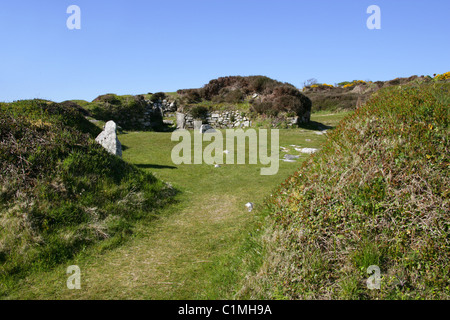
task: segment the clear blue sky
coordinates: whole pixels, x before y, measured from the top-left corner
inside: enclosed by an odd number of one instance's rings
[[[42,98],[58,101],[70,99],[84,99],[89,101],[103,93],[133,94],[201,87],[210,80],[220,76],[237,75],[263,75],[301,87],[306,79],[315,78],[320,82],[333,84],[342,81],[358,79],[377,81],[413,75],[428,75],[450,71],[450,0],[320,0],[166,0],[162,1],[124,0],[22,0],[0,2],[0,101],[10,101],[29,98]],[[81,30],[70,30],[66,27],[67,7],[74,4],[81,8]],[[381,30],[370,30],[366,27],[367,7],[374,4],[381,8]]]

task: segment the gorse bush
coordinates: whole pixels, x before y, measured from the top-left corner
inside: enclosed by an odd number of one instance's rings
[[[168,200],[169,189],[150,174],[146,173],[110,154],[92,139],[99,130],[74,109],[50,102],[37,101],[22,101],[10,104],[1,104],[0,117],[0,293],[5,292],[13,279],[20,278],[29,270],[35,268],[49,268],[72,257],[85,248],[100,241],[104,242],[104,248],[119,244],[125,236],[133,231],[133,223],[139,219],[150,219],[155,216],[156,210]]]
[[[267,202],[270,215],[266,242],[267,253],[262,270],[241,293],[244,297],[272,298],[276,297],[316,299],[330,298],[357,299],[423,299],[450,299],[450,268],[449,147],[449,109],[450,84],[440,83],[385,88],[376,93],[367,103],[346,119],[331,133],[326,146],[307,161],[271,195]],[[368,265],[377,265],[381,270],[381,290],[369,290],[366,285]]]
[[[318,88],[323,89],[330,88],[334,88],[334,86],[329,84],[324,83],[322,84],[314,84],[309,87],[312,88]]]
[[[357,85],[366,85],[367,83],[366,81],[360,80],[354,80],[353,82],[345,84],[345,85],[342,86],[345,88],[349,88],[353,87]]]
[[[434,78],[435,80],[440,81],[446,80],[450,79],[450,72],[447,72],[443,74],[437,74]]]

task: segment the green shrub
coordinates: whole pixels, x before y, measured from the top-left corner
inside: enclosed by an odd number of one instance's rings
[[[189,107],[189,112],[194,119],[199,120],[203,120],[206,118],[208,110],[209,109],[203,106],[194,106],[190,108]]]
[[[165,98],[166,100],[166,94],[162,92],[158,92],[154,94],[153,94],[150,99],[151,101],[155,103],[156,102],[160,102],[164,100]]]

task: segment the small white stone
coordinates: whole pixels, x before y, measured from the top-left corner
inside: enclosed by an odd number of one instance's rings
[[[303,148],[297,151],[300,151],[298,152],[310,154],[314,153],[318,151],[318,149],[312,148]]]

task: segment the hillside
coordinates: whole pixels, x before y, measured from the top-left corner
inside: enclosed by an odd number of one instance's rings
[[[172,192],[170,188],[150,174],[139,169],[108,153],[93,139],[101,130],[85,119],[85,111],[70,103],[59,104],[41,99],[0,104],[0,264],[0,295],[4,293],[29,271],[50,268],[72,257],[89,246],[101,242],[100,251],[115,246],[133,232],[133,223],[140,219],[151,220]]]
[[[333,130],[324,148],[309,159],[268,198],[268,222],[263,242],[266,252],[261,268],[250,277],[239,294],[239,298],[303,299],[450,299],[450,256],[449,159],[450,83],[427,83],[385,88],[374,94],[367,104],[358,109]],[[369,290],[366,285],[367,267],[377,265],[381,271],[381,290]]]
[[[279,81],[263,76],[235,76],[221,77],[210,81],[201,88],[193,89],[181,89],[176,92],[162,92],[133,95],[119,95],[111,93],[101,95],[90,102],[83,100],[70,100],[62,103],[80,111],[86,116],[90,116],[92,121],[99,120],[105,122],[111,120],[115,121],[122,129],[133,131],[137,130],[154,131],[169,131],[173,129],[169,126],[176,121],[175,112],[185,113],[197,120],[202,120],[206,123],[212,112],[223,111],[232,111],[240,118],[250,119],[256,127],[288,128],[295,124],[303,125],[309,121],[312,112],[327,111],[334,112],[354,110],[365,103],[379,89],[398,85],[417,84],[448,80],[450,77],[449,72],[433,77],[427,76],[413,76],[406,78],[398,78],[387,81],[365,81],[361,80],[345,81],[335,85],[317,83],[307,84],[301,91],[291,84]]]
[[[365,81],[361,80],[345,81],[335,85],[316,83],[306,85],[303,89],[302,92],[311,99],[313,112],[324,111],[332,111],[353,110],[367,102],[373,93],[381,89],[393,86],[413,84],[422,84],[445,80],[450,78],[450,73],[445,73],[441,75],[435,75],[434,78],[427,76],[413,76],[406,78],[398,78],[386,81]]]

